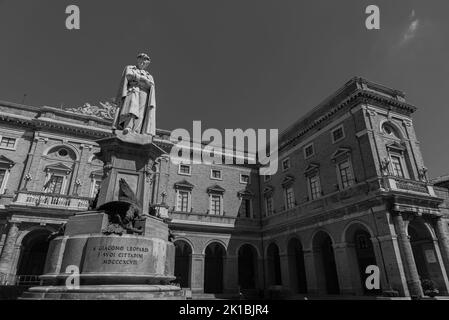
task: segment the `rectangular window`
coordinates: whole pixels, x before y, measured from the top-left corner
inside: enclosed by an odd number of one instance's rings
[[[177,196],[177,211],[184,212],[189,212],[189,199],[190,195],[188,191],[185,191],[179,190]]]
[[[250,218],[251,216],[251,200],[249,199],[244,199],[246,198],[242,199],[239,212],[239,215],[242,217]]]
[[[332,130],[331,134],[332,138],[332,142],[335,143],[345,138],[345,135],[343,125],[340,126],[336,128],[337,129]]]
[[[341,185],[342,189],[343,189],[350,187],[353,183],[354,185],[354,180],[351,167],[350,162],[351,161],[347,160],[338,165],[340,177]]]
[[[1,148],[14,149],[16,144],[16,140],[15,138],[3,137],[1,139],[0,146]]]
[[[240,177],[240,183],[245,184],[249,184],[250,182],[250,176],[246,174],[241,174]]]
[[[62,188],[64,180],[64,177],[62,176],[53,175],[50,179],[48,190],[47,192],[53,194],[61,194],[62,192]]]
[[[183,175],[191,175],[191,167],[190,165],[180,164],[179,167],[178,174]]]
[[[310,144],[304,147],[304,156],[306,159],[312,157],[314,154],[314,147],[313,143]]]
[[[266,205],[266,212],[267,216],[271,216],[273,213],[273,198],[274,197],[270,196],[265,199]]]
[[[295,205],[295,203],[294,192],[292,187],[290,187],[285,189],[285,193],[286,209],[290,209],[294,207]]]
[[[211,200],[210,207],[210,214],[215,215],[220,215],[221,213],[221,199],[222,199],[220,195],[211,195],[210,202]]]
[[[95,198],[97,194],[99,191],[101,184],[102,181],[100,180],[95,179],[94,182],[93,186],[92,191],[91,197],[94,198]]]
[[[213,169],[211,171],[211,179],[218,180],[222,180],[222,172],[221,170]]]
[[[401,158],[398,156],[391,156],[391,161],[393,172],[394,175],[398,177],[404,178],[405,177],[404,172],[402,167]]]
[[[0,194],[2,194],[4,189],[4,184],[6,181],[5,182],[6,174],[6,170],[4,169],[0,169]]]
[[[313,200],[318,199],[321,195],[321,191],[320,180],[318,175],[316,175],[309,178],[309,180],[310,196],[312,201]]]
[[[289,158],[287,158],[283,160],[282,163],[282,170],[285,171],[289,169],[290,167],[290,162]]]

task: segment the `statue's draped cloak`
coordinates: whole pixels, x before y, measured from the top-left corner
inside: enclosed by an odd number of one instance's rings
[[[133,69],[138,69],[134,66],[127,66],[124,71],[122,77],[116,101],[118,105],[118,110],[115,118],[114,127],[119,129],[120,117],[131,113],[138,117],[143,117],[141,132],[143,134],[147,134],[156,135],[156,109],[155,86],[153,77],[148,73],[150,85],[147,99],[143,115],[138,110],[138,106],[136,106],[132,103],[127,103],[126,99],[131,95],[136,94],[129,90],[130,84],[127,75]]]

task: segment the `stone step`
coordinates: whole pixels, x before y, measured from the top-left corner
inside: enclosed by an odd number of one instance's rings
[[[193,293],[192,296],[192,300],[238,300],[239,298],[239,296],[234,294],[216,294],[198,293]]]
[[[365,296],[343,295],[293,295],[287,298],[289,300],[412,300],[411,297],[396,297],[374,296]],[[433,298],[429,297],[424,297],[419,300],[449,300],[449,296],[438,296]]]

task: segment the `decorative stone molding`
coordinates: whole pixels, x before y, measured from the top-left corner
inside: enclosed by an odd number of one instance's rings
[[[268,185],[264,188],[263,193],[266,196],[264,197],[270,196],[272,195],[274,191],[274,187],[270,185]]]
[[[89,149],[90,152],[93,148],[93,146],[89,144],[80,144],[79,147],[81,149]]]
[[[406,150],[406,148],[403,143],[400,143],[396,141],[395,142],[389,143],[386,145],[386,149],[395,151],[399,153],[404,153]]]
[[[254,198],[254,194],[251,191],[247,190],[242,190],[238,192],[237,193],[238,198],[242,199],[243,198]]]
[[[13,167],[15,164],[15,162],[6,157],[2,155],[0,155],[0,167],[5,167],[9,169]]]
[[[281,184],[283,188],[287,188],[291,186],[294,182],[295,181],[295,177],[291,175],[286,175],[288,176],[285,176]]]
[[[390,159],[386,157],[382,160],[381,161],[381,166],[383,176],[390,175]]]
[[[412,125],[412,120],[403,120],[403,124],[407,127],[411,127]]]
[[[319,171],[320,165],[317,163],[310,163],[304,171],[304,175],[307,176],[313,175],[317,173]]]
[[[194,187],[194,185],[190,183],[186,180],[182,180],[182,181],[177,182],[174,184],[174,188],[177,189],[183,189],[192,190]]]
[[[352,150],[350,149],[352,148],[345,147],[341,147],[331,155],[331,159],[334,163],[340,161],[340,160],[349,156],[350,156]]]
[[[45,171],[47,172],[54,171],[60,171],[64,172],[68,175],[72,170],[73,169],[67,166],[62,163],[57,163],[55,164],[50,164],[45,167]]]
[[[156,172],[156,171],[153,165],[146,164],[145,167],[145,173],[146,181],[151,183],[153,180],[154,175]]]
[[[225,189],[224,189],[218,185],[213,185],[215,186],[212,186],[208,188],[207,189],[207,193],[212,194],[210,193],[223,194],[225,191]]]
[[[372,117],[374,118],[377,114],[377,113],[374,109],[367,107],[366,110],[366,114],[368,117]]]
[[[422,168],[418,169],[418,174],[419,180],[423,181],[424,182],[428,182],[427,172],[428,170],[427,168],[423,166]]]
[[[113,120],[116,112],[117,106],[115,103],[107,102],[99,102],[100,106],[97,106],[86,103],[81,107],[75,108],[68,108],[64,110],[73,113],[81,114],[90,116],[94,116],[100,118],[108,120]]]

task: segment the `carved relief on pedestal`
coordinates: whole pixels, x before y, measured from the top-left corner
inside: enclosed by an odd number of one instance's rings
[[[150,183],[151,186],[154,180],[154,175],[156,174],[157,170],[155,166],[155,163],[147,163],[145,166],[144,173],[145,171],[146,182]]]

